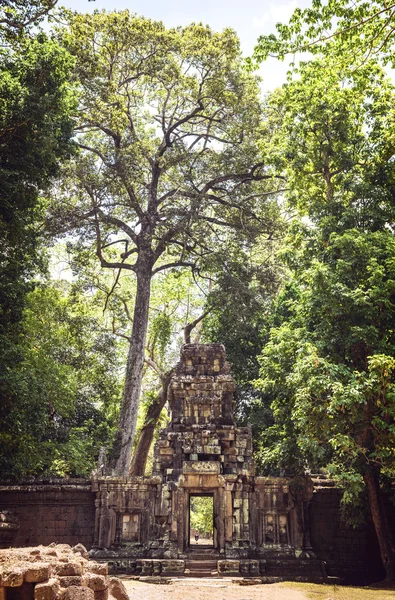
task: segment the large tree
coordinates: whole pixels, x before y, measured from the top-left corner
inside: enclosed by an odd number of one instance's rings
[[[288,84],[271,99],[275,119],[282,110],[284,118],[275,143],[277,152],[272,154],[287,174],[289,187],[288,202],[305,217],[304,224],[293,226],[283,253],[289,268],[291,282],[284,291],[275,316],[277,322],[270,332],[269,341],[261,357],[261,389],[272,396],[276,422],[271,432],[277,439],[277,457],[293,458],[293,467],[303,468],[323,465],[342,478],[348,497],[366,485],[371,513],[388,579],[395,578],[395,557],[393,541],[381,495],[380,480],[395,473],[395,410],[394,397],[395,341],[393,324],[395,319],[394,222],[393,186],[395,174],[393,156],[395,90],[374,62],[351,75],[318,60],[302,66],[299,79]]]
[[[202,25],[166,30],[162,24],[130,15],[126,12],[70,16],[69,29],[62,34],[63,41],[76,58],[76,72],[81,88],[81,102],[77,116],[76,134],[81,153],[70,169],[64,192],[60,194],[56,217],[80,229],[85,244],[94,244],[97,256],[104,268],[128,271],[136,277],[136,291],[129,351],[116,450],[118,474],[127,472],[134,437],[144,358],[152,277],[163,270],[187,267],[197,269],[202,258],[220,245],[226,229],[239,229],[241,244],[244,236],[273,229],[273,213],[264,209],[269,203],[268,193],[276,189],[275,176],[265,165],[261,136],[261,111],[257,81],[243,69],[237,37],[231,30],[215,33]]]

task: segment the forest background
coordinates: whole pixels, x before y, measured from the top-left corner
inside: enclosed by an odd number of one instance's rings
[[[0,174],[1,300],[0,323],[0,467],[3,478],[89,476],[102,447],[106,447],[111,469],[124,474],[149,473],[151,440],[166,421],[166,388],[183,341],[224,342],[238,386],[236,402],[237,422],[252,425],[256,462],[260,473],[295,475],[320,470],[337,479],[344,489],[344,508],[354,523],[370,508],[388,578],[395,577],[395,552],[382,501],[382,491],[390,488],[395,466],[394,320],[395,282],[394,204],[394,87],[390,76],[393,65],[394,6],[383,2],[313,1],[311,7],[294,10],[288,23],[258,39],[252,59],[241,56],[237,36],[230,28],[218,33],[198,23],[175,28],[124,12],[82,14],[61,9],[51,0],[6,0],[0,10]],[[287,82],[262,96],[256,68],[270,57],[289,61]]]

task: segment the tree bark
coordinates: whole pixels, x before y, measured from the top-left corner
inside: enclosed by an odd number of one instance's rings
[[[152,404],[148,408],[143,427],[142,428],[134,451],[129,471],[129,476],[139,476],[145,474],[146,465],[149,452],[153,439],[155,428],[167,398],[167,392],[170,381],[173,374],[173,369],[166,373],[162,379],[162,386],[157,396]]]
[[[366,470],[363,476],[368,492],[369,503],[374,526],[378,540],[382,561],[386,574],[386,580],[391,581],[395,581],[395,553],[390,525],[388,521],[386,512],[381,494],[377,469],[372,466]]]
[[[117,435],[114,446],[114,458],[116,474],[124,476],[128,474],[129,465],[136,428],[140,394],[141,390],[146,338],[148,325],[152,271],[150,260],[141,253],[136,267],[137,287],[133,319],[132,331],[127,362],[123,394]]]

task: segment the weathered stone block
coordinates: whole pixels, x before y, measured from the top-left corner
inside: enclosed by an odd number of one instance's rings
[[[63,595],[62,600],[94,600],[94,594],[93,590],[87,587],[71,586],[66,589]],[[37,600],[39,599],[34,599]]]
[[[249,563],[250,566],[249,571],[251,576],[259,576],[260,573],[259,562],[258,560],[250,560]]]
[[[165,574],[181,574],[183,573],[185,568],[185,564],[184,560],[165,560],[167,561],[162,561],[162,573]]]
[[[106,576],[89,573],[85,573],[82,579],[82,584],[90,588],[94,591],[104,591],[107,587]]]
[[[94,600],[108,600],[109,592],[108,588],[105,588],[107,589],[94,591]]]
[[[49,563],[34,563],[27,568],[25,572],[24,578],[25,582],[29,582],[36,583],[45,581],[50,578],[51,568]]]
[[[219,462],[209,461],[185,461],[183,464],[183,474],[190,473],[219,473],[220,469],[220,466]]]
[[[52,578],[46,582],[37,584],[34,589],[34,596],[35,600],[55,600],[58,594],[60,588],[59,583],[56,579]]]
[[[82,577],[80,576],[60,576],[58,577],[60,585],[62,588],[66,588],[72,586],[78,586],[82,585]]]
[[[237,455],[237,449],[233,447],[228,447],[223,449],[223,454],[227,456],[233,456]]]
[[[207,454],[221,454],[221,450],[219,446],[209,445],[208,445],[204,447],[204,452]]]
[[[108,565],[99,563],[93,561],[89,561],[89,562],[85,564],[84,571],[87,572],[99,575],[108,575]]]
[[[159,439],[157,443],[158,448],[166,448],[170,446],[170,441],[166,440]]]
[[[20,567],[14,567],[12,568],[7,568],[3,569],[2,574],[2,586],[7,587],[17,587],[22,585],[24,578],[24,570]]]
[[[174,451],[172,448],[162,447],[160,448],[159,449],[159,455],[162,456],[172,456],[174,452]]]
[[[58,563],[53,566],[52,571],[53,575],[61,576],[77,576],[82,575],[82,564],[75,562],[69,562],[67,558],[67,562],[62,563]]]
[[[240,561],[238,560],[220,560],[217,564],[219,573],[235,574],[239,574],[240,570]]]
[[[148,559],[144,559],[141,561],[141,565],[142,569],[141,574],[144,576],[148,576],[153,574],[153,561]],[[113,594],[111,590],[111,584],[110,587],[110,592],[112,596]]]

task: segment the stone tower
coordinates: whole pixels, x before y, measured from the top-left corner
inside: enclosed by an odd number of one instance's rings
[[[181,474],[192,471],[201,472],[211,471],[223,475],[235,475],[254,476],[251,435],[249,428],[236,428],[233,415],[233,396],[235,389],[235,383],[230,373],[230,369],[226,359],[224,347],[220,344],[202,345],[184,345],[181,351],[181,359],[175,375],[170,383],[169,400],[171,415],[170,425],[162,431],[155,448],[155,458],[154,473],[161,476],[163,482],[177,481]]]

